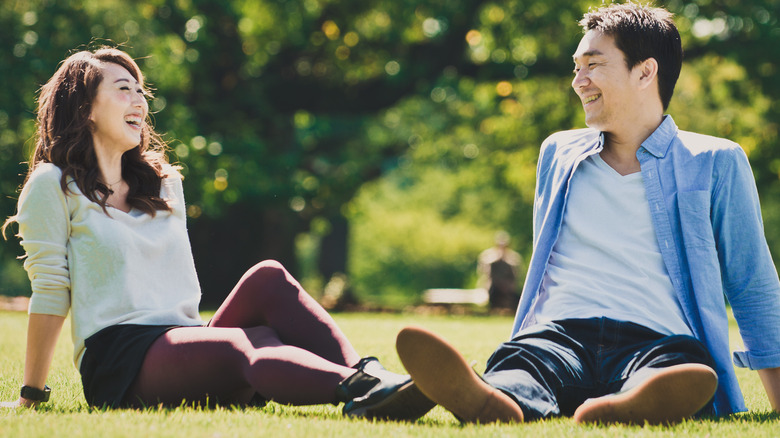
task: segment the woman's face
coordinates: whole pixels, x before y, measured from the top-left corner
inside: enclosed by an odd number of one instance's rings
[[[105,63],[102,72],[103,78],[98,87],[96,96],[92,104],[90,119],[94,125],[92,134],[95,147],[103,152],[116,152],[120,154],[135,147],[140,144],[143,125],[148,112],[148,106],[142,85],[122,66],[112,63]]]

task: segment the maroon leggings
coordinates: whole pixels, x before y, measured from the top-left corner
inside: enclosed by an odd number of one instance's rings
[[[184,327],[171,330],[156,340],[148,350],[138,376],[128,392],[126,400],[147,404],[178,404],[183,400],[203,402],[207,400],[241,404],[246,403],[257,393],[266,399],[285,404],[314,404],[335,402],[335,391],[338,383],[355,372],[351,367],[361,358],[330,316],[277,261],[265,261],[256,265],[243,276],[206,327]]]

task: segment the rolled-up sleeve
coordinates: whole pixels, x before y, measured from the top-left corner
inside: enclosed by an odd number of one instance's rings
[[[67,245],[70,232],[70,215],[65,194],[60,186],[60,171],[55,166],[48,164],[40,166],[33,173],[20,194],[16,219],[19,226],[19,237],[26,253],[24,265],[31,283],[32,293],[29,312],[62,316],[66,316],[70,307],[70,279],[68,266]]]

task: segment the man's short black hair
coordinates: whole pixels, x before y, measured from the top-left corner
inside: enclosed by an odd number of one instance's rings
[[[584,31],[594,30],[599,31],[614,38],[616,45],[624,54],[627,66],[631,69],[648,58],[653,58],[658,62],[659,68],[658,76],[659,92],[664,111],[668,108],[682,65],[683,52],[679,33],[672,19],[673,14],[665,9],[632,3],[614,4],[586,13],[580,22]]]

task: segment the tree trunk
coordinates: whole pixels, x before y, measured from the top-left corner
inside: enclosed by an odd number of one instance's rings
[[[294,240],[299,231],[300,221],[294,212],[282,207],[256,208],[250,203],[243,203],[232,207],[220,218],[215,219],[204,217],[189,222],[189,230],[195,263],[203,293],[201,305],[202,309],[216,309],[228,295],[236,283],[246,271],[257,262],[267,259],[274,259],[280,261],[294,276],[297,269]]]

